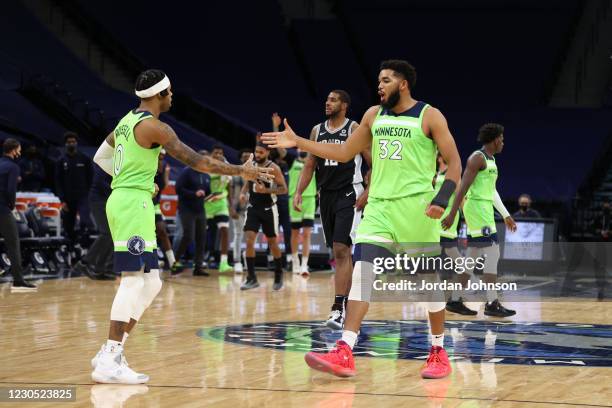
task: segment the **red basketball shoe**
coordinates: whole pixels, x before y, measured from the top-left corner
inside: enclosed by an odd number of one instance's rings
[[[337,340],[335,348],[327,353],[320,353],[310,352],[305,355],[305,362],[312,368],[319,371],[328,373],[340,377],[351,377],[356,375],[354,360],[351,349],[347,343],[341,340]]]
[[[448,376],[452,371],[446,350],[439,346],[432,346],[430,350],[429,356],[421,370],[421,377],[429,379],[439,379]]]

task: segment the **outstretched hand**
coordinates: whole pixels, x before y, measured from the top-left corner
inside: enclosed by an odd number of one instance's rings
[[[261,137],[261,141],[265,144],[272,148],[291,148],[297,146],[297,137],[298,137],[289,125],[287,119],[283,119],[285,129],[283,131],[262,133]]]
[[[249,158],[241,167],[241,176],[246,180],[261,180],[267,182],[274,180],[274,174],[272,174],[273,168],[269,167],[259,167],[255,165],[253,158],[253,154],[250,154]]]

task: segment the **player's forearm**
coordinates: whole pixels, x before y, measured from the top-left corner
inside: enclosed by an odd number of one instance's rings
[[[451,211],[452,213],[456,213],[463,200],[473,181],[473,178],[469,178],[469,175],[465,175],[461,180],[460,186],[456,194]]]
[[[354,158],[358,151],[359,150],[352,152],[348,144],[349,143],[339,144],[318,143],[301,137],[296,138],[297,147],[314,155],[323,158],[333,160],[340,162],[347,162],[353,158]]]
[[[286,185],[279,185],[279,186],[267,188],[265,190],[265,194],[270,194],[281,195],[286,194],[288,190],[287,189]]]
[[[510,214],[504,204],[499,194],[496,189],[494,194],[493,203],[495,209],[501,214],[504,219],[510,216]]]
[[[449,180],[453,181],[457,186],[461,181],[461,173],[462,169],[461,160],[458,154],[452,156],[448,162],[448,166],[445,177],[445,180]]]
[[[230,164],[212,158],[208,156],[204,156],[199,154],[179,140],[173,132],[172,137],[170,141],[163,146],[170,155],[184,164],[200,172],[207,173],[225,175],[241,175],[243,167]]]
[[[306,164],[300,173],[297,189],[297,194],[302,194],[311,182],[314,173],[314,169],[311,165]]]
[[[241,175],[242,171],[242,166],[234,165],[205,156],[200,159],[193,168],[201,172],[213,174],[226,175]]]

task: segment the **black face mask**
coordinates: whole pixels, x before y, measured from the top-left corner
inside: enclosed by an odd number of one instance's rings
[[[300,158],[306,158],[308,156],[308,152],[300,152],[299,155]]]
[[[75,145],[68,145],[66,146],[66,150],[69,154],[73,154],[76,153],[77,149],[77,146]]]
[[[521,204],[520,206],[521,210],[525,212],[526,211],[529,209],[529,205],[525,204]]]

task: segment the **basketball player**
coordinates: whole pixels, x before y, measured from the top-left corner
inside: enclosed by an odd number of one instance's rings
[[[171,84],[167,76],[160,70],[148,70],[141,73],[136,80],[135,93],[140,99],[140,105],[125,116],[96,152],[94,159],[97,164],[114,178],[111,185],[113,190],[107,202],[106,210],[114,246],[115,272],[121,272],[122,278],[111,308],[109,337],[106,343],[92,362],[94,369],[91,377],[95,382],[132,384],[148,382],[149,376],[133,371],[126,363],[123,354],[123,346],[131,330],[161,289],[161,284],[157,262],[153,254],[155,247],[155,214],[152,198],[154,191],[154,179],[158,166],[158,158],[162,145],[172,157],[199,171],[218,174],[241,175],[247,179],[269,179],[269,169],[261,169],[254,166],[252,160],[241,166],[230,165],[198,154],[180,141],[172,128],[158,119],[160,113],[169,111],[172,100]]]
[[[461,257],[458,247],[457,232],[459,217],[457,217],[449,229],[445,230],[440,222],[440,241],[444,256],[457,260]],[[461,296],[461,291],[452,290],[450,298],[446,305],[447,311],[464,315],[476,315],[477,312],[468,308],[463,302]],[[438,155],[438,170],[435,181],[435,193],[439,191],[444,180],[448,167],[439,153]],[[463,273],[452,276],[454,281],[461,284],[464,289],[466,287],[470,274]],[[442,219],[448,215],[455,197],[454,193],[449,200],[448,206],[443,214]]]
[[[285,131],[262,134],[262,141],[274,147],[297,147],[324,159],[347,162],[371,145],[372,149],[372,170],[368,201],[363,218],[357,229],[355,253],[356,259],[342,337],[330,353],[307,353],[305,360],[311,368],[343,377],[355,376],[355,367],[352,352],[362,320],[367,312],[373,284],[373,259],[367,259],[367,250],[375,246],[386,247],[398,244],[419,243],[418,252],[439,254],[439,219],[444,211],[460,177],[461,165],[457,149],[444,117],[439,110],[413,98],[411,94],[416,81],[416,70],[407,61],[390,60],[381,62],[378,90],[381,104],[367,109],[360,124],[344,144],[322,143],[298,137],[285,119]],[[449,376],[451,369],[447,354],[443,347],[445,301],[428,302],[432,342],[429,357],[420,372],[423,378],[440,378]],[[437,150],[448,165],[446,176],[438,194],[434,194],[432,183],[435,172]]]
[[[295,201],[300,174],[303,170],[307,152],[298,151],[298,156],[293,162],[289,171],[289,195],[291,204],[289,210],[291,222],[291,240],[292,258],[291,260],[293,273],[309,276],[308,261],[310,251],[311,233],[314,223],[317,189],[315,180],[311,180],[304,191],[299,195],[301,199],[301,204]],[[298,253],[300,237],[302,238],[302,262],[301,267]]]
[[[320,190],[320,211],[325,240],[328,246],[332,248],[336,263],[335,284],[335,298],[326,325],[333,330],[341,330],[345,315],[344,311],[351,284],[352,264],[351,249],[354,239],[354,234],[362,216],[362,211],[356,204],[364,192],[361,165],[364,157],[369,167],[372,164],[369,146],[346,163],[308,155],[294,199],[294,206],[307,205],[302,203],[302,195],[316,170],[317,185]],[[317,142],[331,144],[344,144],[359,124],[345,116],[350,105],[350,95],[344,90],[334,90],[329,93],[325,105],[325,113],[327,120],[314,126],[310,135],[310,139]]]
[[[231,188],[231,177],[217,174],[210,174],[211,198],[205,201],[205,208],[208,225],[211,229],[219,234],[220,254],[219,272],[227,272],[233,269],[229,264],[228,259],[229,237],[229,212],[233,205],[232,201],[232,197],[229,193]],[[214,145],[211,153],[213,158],[219,161],[225,161],[223,147],[220,145]],[[214,249],[215,244],[214,239],[210,247]]]
[[[279,233],[278,222],[278,210],[276,202],[276,195],[288,193],[286,183],[280,167],[269,159],[270,149],[262,143],[258,141],[255,151],[255,158],[258,168],[266,168],[271,170],[270,174],[274,176],[273,182],[262,182],[258,181],[245,183],[241,192],[241,201],[246,202],[247,193],[249,193],[246,221],[244,227],[246,242],[246,249],[247,277],[240,290],[245,290],[260,287],[255,273],[255,243],[260,227],[267,238],[269,247],[274,259],[274,277],[273,290],[280,290],[283,285],[282,254],[276,238]]]
[[[468,228],[468,256],[472,258],[485,257],[483,279],[485,283],[495,283],[497,279],[497,266],[500,255],[493,209],[497,209],[503,217],[506,227],[512,231],[516,231],[516,225],[502,201],[496,189],[496,181],[498,177],[498,170],[494,156],[502,151],[504,144],[504,126],[494,123],[486,123],[479,130],[478,141],[483,144],[481,149],[474,152],[468,159],[466,167],[457,196],[448,215],[442,221],[443,228],[448,229],[453,223],[461,201],[466,197],[463,207],[463,212]],[[498,299],[498,292],[494,290],[487,290],[486,295],[487,299],[484,314],[489,316],[504,317],[513,316],[516,312],[502,306]]]
[[[155,210],[155,224],[157,241],[163,250],[168,262],[167,269],[169,269],[176,262],[174,252],[170,242],[165,220],[160,207],[161,192],[169,182],[170,166],[164,162],[166,151],[161,148],[158,160],[158,169],[154,181],[157,186],[157,193],[153,198],[153,202]]]

